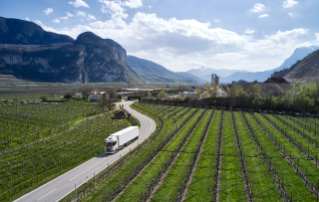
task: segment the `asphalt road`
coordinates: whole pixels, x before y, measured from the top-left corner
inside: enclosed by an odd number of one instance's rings
[[[130,145],[114,154],[110,155],[103,153],[91,159],[66,173],[45,184],[37,189],[27,194],[16,200],[18,202],[37,202],[35,201],[55,202],[60,200],[73,191],[74,191],[75,187],[79,187],[88,180],[94,177],[94,173],[97,174],[102,171],[117,160],[122,156],[138,145],[138,143],[144,141],[148,137],[155,131],[156,127],[156,123],[150,118],[128,107],[133,102],[123,102],[120,104],[123,104],[125,109],[139,120],[141,124],[139,136],[139,139]],[[101,145],[104,145],[104,142],[101,142]]]

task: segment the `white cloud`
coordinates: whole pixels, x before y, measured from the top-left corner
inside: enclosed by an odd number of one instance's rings
[[[26,21],[30,21],[30,18],[28,17],[25,18]]]
[[[117,2],[105,0],[99,0],[99,2],[103,3],[103,4],[101,9],[103,13],[124,13],[125,9],[123,9],[121,5]]]
[[[88,14],[88,20],[96,20],[96,17],[92,15]]]
[[[121,2],[120,1],[120,5],[125,6],[131,8],[137,8],[143,6],[142,0],[127,0],[129,1]]]
[[[256,30],[250,29],[247,28],[244,33],[249,34],[253,34],[255,31]]]
[[[104,13],[110,13],[112,17],[110,18],[112,19],[103,23],[99,21],[92,25],[94,26],[98,26],[98,27],[102,26],[111,27],[125,27],[126,25],[125,21],[123,19],[127,18],[128,16],[129,15],[125,13],[125,9],[123,8],[122,7],[119,2],[110,1],[106,0],[99,0],[99,2],[101,2],[103,4],[101,10]]]
[[[252,53],[255,53],[271,55],[284,55],[288,57],[290,55],[287,55],[287,50],[293,50],[298,47],[301,46],[307,46],[311,45],[309,43],[307,44],[297,43],[297,37],[307,34],[308,34],[308,30],[303,28],[298,28],[300,29],[295,29],[288,31],[283,31],[285,32],[279,31],[273,35],[267,35],[266,34],[265,39],[260,40],[256,40],[247,44],[244,49]]]
[[[267,14],[263,14],[258,17],[260,18],[269,17],[269,15]]]
[[[215,19],[214,22],[216,22],[216,23],[221,21],[219,19]]]
[[[37,25],[43,26],[43,23],[41,21],[37,20],[33,22],[37,24],[39,24]]]
[[[57,23],[57,24],[61,22],[59,18],[55,18],[57,19],[52,20],[52,22]]]
[[[261,71],[277,67],[298,47],[312,45],[309,43],[305,43],[299,42],[299,37],[308,33],[308,30],[302,28],[285,31],[279,31],[274,34],[262,36],[262,39],[256,39],[251,35],[245,35],[248,33],[252,33],[253,29],[246,29],[246,34],[240,35],[232,31],[219,28],[213,28],[209,22],[203,23],[194,19],[186,20],[180,20],[175,18],[167,19],[160,18],[154,14],[136,13],[129,22],[124,21],[122,17],[126,16],[124,11],[115,6],[111,10],[107,8],[107,12],[111,13],[111,19],[104,21],[97,21],[84,25],[79,24],[71,28],[63,28],[58,30],[48,27],[42,26],[45,30],[68,35],[75,38],[83,32],[90,31],[103,38],[111,38],[123,46],[129,54],[156,62],[174,71],[184,71],[195,67],[199,64],[206,66],[232,69],[236,62],[236,69],[244,69],[254,71]],[[317,35],[319,44],[319,32]],[[108,5],[113,5],[109,1]],[[89,14],[85,14],[86,19]]]
[[[79,34],[86,31],[91,31],[104,38],[111,38],[121,43],[130,51],[137,51],[158,49],[179,55],[179,54],[190,53],[196,51],[208,51],[212,49],[219,51],[223,51],[233,49],[240,48],[245,44],[247,39],[233,32],[219,28],[211,28],[210,22],[204,23],[194,20],[180,20],[173,18],[167,20],[157,17],[156,14],[147,14],[137,12],[128,25],[124,20],[119,24],[118,20],[123,20],[115,17],[112,19],[104,22],[98,21],[91,23],[87,26],[79,25],[71,29],[66,29],[57,32],[70,35],[75,38]]]
[[[293,0],[288,0],[284,1],[284,2],[283,6],[282,4],[283,8],[287,8],[294,7],[297,3],[298,5],[298,2]]]
[[[124,22],[120,22],[123,18],[127,18],[129,16],[125,13],[125,9],[123,7],[133,8],[137,8],[143,6],[142,1],[140,0],[130,0],[122,2],[123,1],[117,1],[103,0],[99,0],[99,2],[101,2],[103,4],[101,9],[103,13],[111,13],[112,15],[112,19],[115,19],[122,24]],[[149,8],[151,8],[150,5]]]
[[[315,33],[315,35],[317,39],[318,42],[319,40],[319,33]]]
[[[255,7],[250,10],[252,12],[256,12],[257,13],[263,11],[264,7],[265,8],[264,4],[262,4],[258,3],[253,6]]]
[[[51,14],[53,11],[53,9],[51,8],[46,8],[48,9],[44,10],[44,13],[47,15]]]
[[[152,6],[148,6],[148,8],[152,8]]]
[[[81,11],[76,11],[76,15],[79,16],[86,16],[86,13]]]
[[[67,2],[70,4],[76,7],[85,7],[90,8],[88,4],[85,4],[87,3],[82,0],[76,0],[73,2]]]
[[[66,12],[68,18],[69,17],[74,17],[74,15],[68,12]]]
[[[74,17],[74,15],[68,12],[66,12],[67,15],[63,17],[61,17],[58,19],[67,20],[72,17]]]

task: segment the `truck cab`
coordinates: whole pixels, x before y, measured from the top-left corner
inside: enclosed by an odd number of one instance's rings
[[[114,136],[110,136],[110,137],[106,139],[105,144],[105,151],[108,153],[115,153],[117,151],[118,147],[118,141],[116,137]]]

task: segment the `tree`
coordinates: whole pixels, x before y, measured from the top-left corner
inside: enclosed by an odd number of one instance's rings
[[[157,94],[157,98],[161,99],[169,96],[168,95],[165,91],[161,90],[163,91],[161,91]]]
[[[149,90],[147,93],[147,98],[151,98],[152,96],[151,92]]]
[[[46,95],[42,95],[41,94],[40,99],[44,102],[48,101],[48,96]]]
[[[238,97],[242,98],[246,96],[247,95],[242,86],[238,85],[236,85],[235,88],[235,93],[236,97]]]
[[[200,99],[201,91],[200,89],[196,89],[197,95],[197,99]]]
[[[98,101],[98,106],[101,107],[102,110],[105,111],[105,109],[107,106],[110,111],[112,107],[112,103],[111,100],[106,97],[106,94],[103,94]]]
[[[208,97],[213,97],[213,98],[217,97],[218,91],[218,86],[214,81],[212,84],[206,83],[205,85],[205,89],[207,93]]]
[[[82,94],[82,98],[85,100],[89,100],[88,99],[90,95],[93,90],[94,89],[86,88],[82,88],[78,91]]]
[[[69,93],[64,94],[64,96],[63,97],[68,100],[70,100],[72,98],[72,94],[68,92]]]
[[[211,91],[211,87],[209,83],[206,83],[205,85],[205,89],[208,96],[209,97],[213,96],[210,94],[212,94]]]
[[[211,85],[211,95],[214,99],[215,98],[218,96],[218,86],[216,82],[213,82]]]
[[[250,98],[252,99],[261,97],[261,86],[256,83],[257,84],[251,83],[248,88],[247,91]]]
[[[109,99],[114,100],[116,99],[116,91],[113,89],[109,89],[108,88],[107,93],[109,97]]]

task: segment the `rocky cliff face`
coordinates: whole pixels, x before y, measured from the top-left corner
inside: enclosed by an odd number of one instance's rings
[[[86,32],[78,36],[77,40],[73,43],[56,44],[48,45],[0,45],[0,74],[11,74],[19,78],[36,81],[55,82],[117,82],[140,83],[141,81],[133,71],[123,63],[124,59],[118,56],[124,51],[117,47],[110,46],[106,41],[90,32]]]
[[[61,45],[36,46],[6,45],[0,46],[0,74],[11,74],[19,78],[35,81],[60,82],[77,82],[88,81],[86,74],[80,68],[84,60],[85,49],[84,47],[71,44],[65,44]]]
[[[32,22],[16,19],[9,19],[0,17],[0,44],[14,44],[37,45],[41,45],[61,43],[69,43],[75,41],[71,37],[67,36],[44,31],[41,27],[36,24]]]
[[[128,66],[127,55],[126,50],[119,44],[111,39],[105,39],[105,41],[112,49],[113,53],[114,53],[116,58],[123,64],[127,66]]]
[[[286,81],[291,82],[312,82],[316,80],[319,76],[319,50],[315,51],[311,54],[303,59],[299,61],[290,68],[275,73],[272,77],[277,78],[283,77]]]

